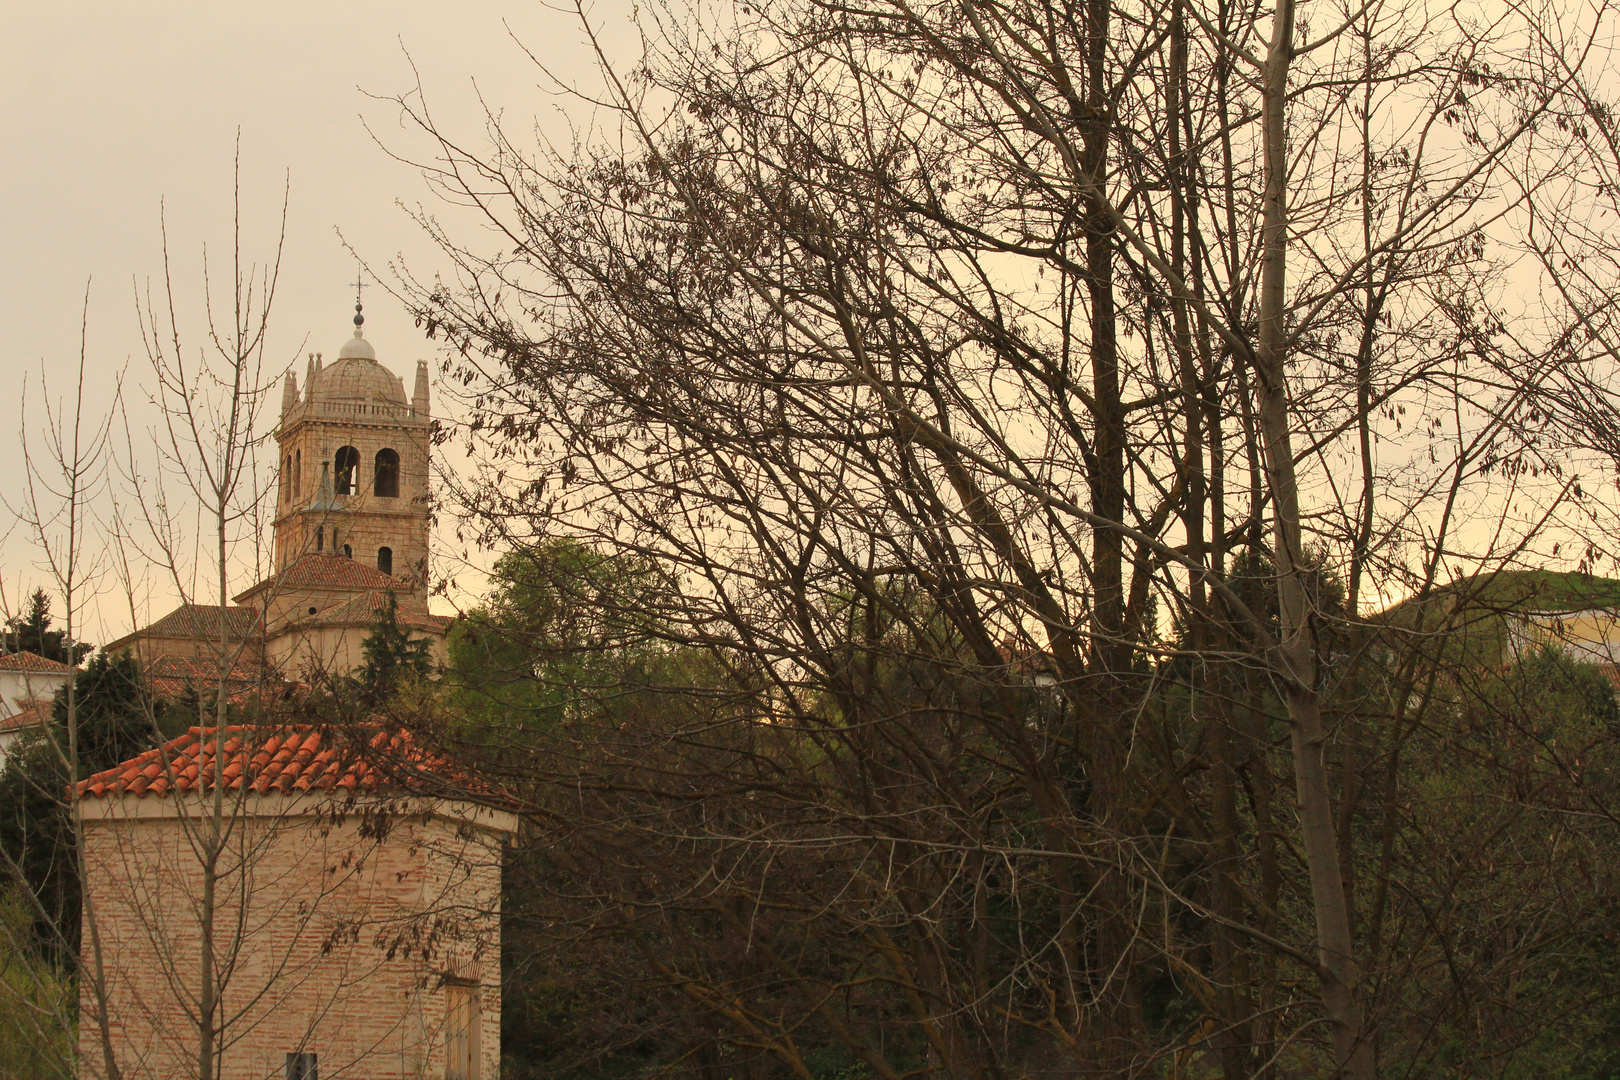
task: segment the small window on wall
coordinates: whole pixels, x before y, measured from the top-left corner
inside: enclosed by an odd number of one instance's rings
[[[334,492],[339,495],[356,494],[358,482],[358,470],[360,462],[359,450],[351,446],[345,446],[338,449],[334,458]]]
[[[352,558],[352,550],[351,545],[345,544],[342,548],[343,554],[345,558]]]
[[[285,1056],[285,1080],[318,1080],[318,1070],[317,1053],[304,1051],[302,1052],[288,1052]]]
[[[480,1067],[481,987],[476,984],[458,981],[446,983],[445,1043],[446,1049],[445,1080],[481,1080]]]
[[[392,575],[392,553],[391,548],[385,546],[378,549],[376,565],[378,570],[382,573]]]
[[[301,449],[296,449],[293,456],[292,481],[292,492],[295,497],[300,494],[301,484]]]
[[[379,497],[399,497],[399,454],[391,448],[384,448],[376,453],[374,467],[374,494]]]
[[[316,552],[324,551],[324,527],[318,527],[316,538]]]

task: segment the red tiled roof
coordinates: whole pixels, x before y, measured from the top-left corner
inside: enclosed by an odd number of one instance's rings
[[[222,608],[216,605],[185,604],[151,624],[108,644],[103,650],[109,653],[116,652],[140,637],[177,638],[200,638],[218,641],[221,635],[222,623],[231,640],[240,641],[259,633],[259,617],[256,609],[244,606]]]
[[[26,702],[17,713],[0,720],[0,733],[17,732],[48,723],[52,715],[53,701],[36,699]]]
[[[304,724],[267,728],[232,726],[225,728],[223,776],[227,790],[240,791],[245,786],[254,793],[398,791],[421,787],[444,788],[446,784],[466,786],[466,777],[441,756],[422,751],[405,732],[366,727],[357,732],[358,739]],[[204,793],[214,790],[216,729],[195,727],[160,747],[81,781],[79,790],[86,798]]]
[[[71,671],[68,665],[28,651],[20,651],[15,653],[0,655],[0,671],[30,671],[62,673]]]
[[[165,701],[180,700],[190,688],[207,697],[218,689],[219,675],[216,663],[211,658],[163,656],[154,659],[145,666],[144,672],[153,697]],[[256,664],[240,661],[226,674],[226,698],[230,704],[245,704],[258,698],[274,698],[286,684],[271,670]]]
[[[1594,665],[1616,690],[1620,690],[1620,665],[1613,663],[1598,663]]]
[[[211,700],[216,685],[189,680],[168,678],[149,680],[149,690],[154,699],[168,703],[182,702],[189,691],[194,691],[204,700]],[[230,681],[227,685],[226,702],[232,705],[246,705],[263,700],[273,700],[278,696],[276,692],[259,684]]]
[[[364,594],[299,621],[301,625],[372,626],[380,620],[387,606],[387,594],[383,590]],[[402,607],[396,610],[396,624],[403,629],[437,633],[443,633],[453,620],[449,617],[407,610]]]
[[[234,598],[239,603],[266,591],[281,593],[312,588],[410,591],[408,583],[341,554],[325,553],[306,553],[270,577],[260,582]]]
[[[195,682],[217,682],[219,677],[218,666],[214,660],[204,657],[160,656],[145,665],[144,672],[150,679],[189,679]],[[239,661],[226,674],[227,682],[258,681],[264,670],[257,664]]]

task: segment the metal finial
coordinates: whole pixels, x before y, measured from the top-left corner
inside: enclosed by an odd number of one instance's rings
[[[355,307],[355,315],[353,320],[357,335],[364,322],[362,301],[362,290],[368,284],[363,281],[363,276],[360,268],[357,263],[357,279],[355,283],[357,299]]]

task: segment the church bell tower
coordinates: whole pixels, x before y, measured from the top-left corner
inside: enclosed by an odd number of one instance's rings
[[[426,599],[429,534],[428,477],[431,423],[426,361],[417,362],[413,396],[406,398],[403,380],[378,363],[372,345],[364,339],[362,305],[356,302],[353,335],[328,367],[319,355],[311,355],[301,392],[293,372],[286,375],[276,439],[280,450],[278,495],[274,527],[275,560],[278,571],[305,554],[319,552],[341,555],[406,581],[410,595]]]

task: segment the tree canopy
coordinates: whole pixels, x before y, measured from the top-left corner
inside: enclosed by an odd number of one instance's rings
[[[70,657],[66,642],[66,630],[52,629],[49,595],[41,587],[30,594],[26,608],[23,612],[8,619],[5,628],[5,645],[8,650],[14,652],[27,651],[58,662],[76,665],[94,649],[93,645],[80,641],[75,643]]]
[[[361,645],[362,663],[353,676],[364,699],[373,702],[385,700],[395,694],[406,682],[427,677],[434,667],[430,641],[425,638],[412,638],[408,630],[399,625],[397,596],[389,589],[377,621]]]
[[[430,140],[429,175],[503,238],[492,244],[427,220],[459,276],[406,284],[427,334],[447,340],[448,385],[466,388],[466,445],[481,471],[450,488],[482,539],[522,560],[571,539],[608,563],[656,569],[663,639],[705,659],[666,713],[619,718],[583,671],[516,653],[512,701],[553,686],[511,717],[506,742],[546,747],[523,758],[548,858],[568,878],[551,923],[610,937],[686,1007],[649,1022],[703,1073],[730,1068],[728,1052],[802,1078],[821,1048],[874,1075],[1141,1074],[1195,1067],[1229,1076],[1424,1071],[1453,1055],[1507,1062],[1560,1022],[1553,1009],[1510,1024],[1516,976],[1468,977],[1502,958],[1454,903],[1503,855],[1494,833],[1451,848],[1452,822],[1418,813],[1428,754],[1444,759],[1470,670],[1455,653],[1426,651],[1368,614],[1404,596],[1420,604],[1456,580],[1566,559],[1583,573],[1610,558],[1613,507],[1593,494],[1620,461],[1612,379],[1612,246],[1599,221],[1613,173],[1602,79],[1607,10],[1519,9],[1488,25],[1394,2],[1337,6],[1010,2],[934,5],[795,1],[668,13],[633,71],[608,71],[579,141],[539,147],[492,116],[485,154],[402,98]],[[1546,938],[1590,930],[1597,875]],[[1532,783],[1512,813],[1542,826],[1564,811]],[[640,601],[608,590],[581,617],[629,621]],[[1563,848],[1538,841],[1532,861],[1563,880]],[[1443,609],[1424,640],[1445,641],[1463,609]],[[1487,799],[1502,761],[1467,775]],[[1457,877],[1424,878],[1423,847]],[[551,723],[584,701],[595,722]],[[1535,946],[1505,964],[1529,978]],[[1598,818],[1599,788],[1574,788]],[[1534,309],[1508,300],[1538,282]]]

